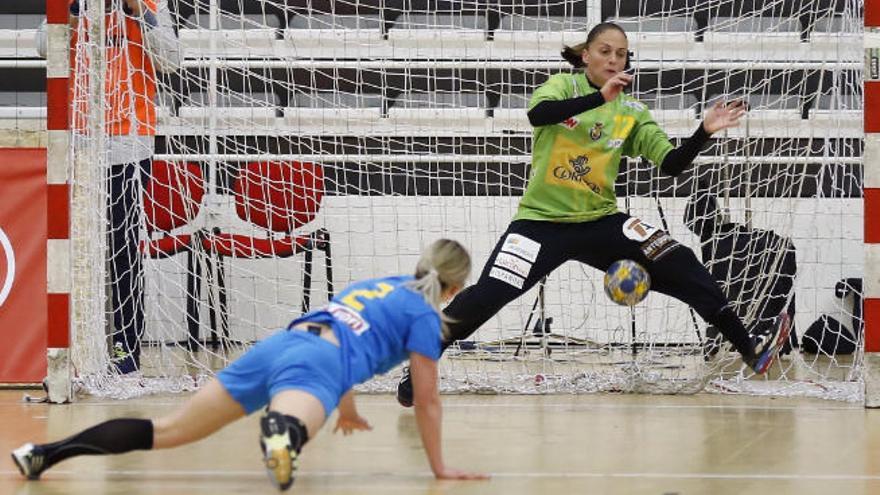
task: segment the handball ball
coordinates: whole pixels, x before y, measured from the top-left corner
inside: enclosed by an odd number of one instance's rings
[[[632,260],[624,259],[613,262],[606,272],[604,280],[604,288],[608,297],[617,304],[627,306],[633,306],[643,300],[647,295],[650,288],[650,277],[646,270],[639,264]]]

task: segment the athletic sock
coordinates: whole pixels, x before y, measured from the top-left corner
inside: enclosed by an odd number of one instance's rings
[[[119,454],[135,450],[151,450],[153,445],[153,424],[151,420],[127,418],[122,418],[103,422],[60,441],[38,445],[45,452],[47,467],[51,466],[68,458],[83,455],[100,455]]]

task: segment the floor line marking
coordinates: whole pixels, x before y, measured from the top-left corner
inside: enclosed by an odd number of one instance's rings
[[[764,473],[665,473],[661,472],[645,473],[600,473],[578,472],[498,472],[489,474],[494,478],[507,478],[511,479],[524,478],[596,478],[649,479],[690,479],[777,480],[846,481],[871,481],[880,480],[880,475],[815,474],[789,473],[770,474]],[[95,473],[116,476],[134,476],[143,475],[181,477],[192,477],[196,476],[232,478],[237,477],[265,477],[265,472],[261,470],[141,470],[124,469],[126,470],[107,470]],[[434,478],[429,472],[410,472],[404,473],[357,471],[300,471],[297,477],[348,477],[379,476],[397,478]],[[79,471],[53,470],[48,475],[70,477],[74,474],[83,474]],[[6,476],[15,475],[20,477],[18,470],[0,470],[0,475]],[[92,477],[83,477],[82,480],[95,479]]]
[[[543,408],[566,409],[643,409],[656,410],[660,409],[681,410],[689,409],[718,410],[803,410],[826,411],[843,411],[864,412],[864,407],[857,405],[846,406],[826,405],[819,404],[813,405],[794,405],[714,404],[596,404],[569,402],[523,404],[509,403],[459,403],[447,401],[443,403],[444,408],[509,408],[528,409]],[[163,401],[145,401],[141,398],[128,401],[90,402],[81,402],[73,405],[78,406],[123,407],[146,402],[150,405],[164,407],[180,406],[184,401],[175,402]],[[393,396],[389,395],[389,404],[368,402],[362,403],[364,407],[394,408],[403,411],[408,410],[397,404]],[[13,404],[0,404],[0,407],[7,405],[19,406],[23,403],[17,402]],[[441,400],[445,397],[441,394]]]

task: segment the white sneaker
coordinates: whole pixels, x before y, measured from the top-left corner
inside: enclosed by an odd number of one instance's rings
[[[41,448],[31,443],[27,443],[16,449],[11,452],[12,458],[22,474],[31,480],[35,480],[39,478],[40,474],[44,471],[46,458],[45,454]]]

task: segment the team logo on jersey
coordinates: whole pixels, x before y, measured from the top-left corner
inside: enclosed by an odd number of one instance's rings
[[[649,260],[655,261],[658,260],[674,249],[681,245],[665,232],[657,230],[650,238],[641,245],[641,250]]]
[[[332,302],[328,304],[327,311],[329,312],[339,321],[350,327],[357,336],[370,329],[370,324],[355,310],[347,306]]]
[[[516,274],[527,279],[533,264],[521,259],[516,256],[504,252],[500,252],[496,257],[494,261],[495,266],[503,268]]]
[[[502,281],[521,290],[525,282],[524,278],[514,274],[493,266],[489,273],[489,277]]]
[[[604,124],[603,122],[596,122],[590,130],[590,136],[593,141],[598,141],[602,136]]]
[[[559,124],[564,126],[569,129],[575,129],[579,124],[579,120],[574,117],[570,117]]]
[[[15,257],[12,245],[4,231],[0,227],[0,308],[4,303],[10,294],[15,278]]]
[[[635,109],[635,110],[642,111],[646,109],[648,107],[642,103],[637,101],[633,101],[625,100],[623,103],[624,106]]]
[[[659,229],[644,222],[640,219],[634,217],[627,220],[622,227],[624,235],[629,239],[639,242],[645,241],[655,233],[659,231]]]
[[[644,222],[640,219],[636,218],[631,218],[624,223],[622,228],[624,236],[634,241],[642,243],[640,247],[642,251],[648,259],[654,261],[659,259],[680,245],[665,232]]]
[[[586,164],[588,163],[588,156],[581,155],[569,160],[570,167],[563,165],[558,166],[553,169],[553,174],[555,178],[564,181],[569,181],[583,184],[590,188],[595,193],[600,193],[600,187],[586,178],[592,168]]]
[[[511,233],[506,236],[503,244],[500,250],[503,252],[511,253],[523,259],[533,263],[537,258],[541,248],[541,244],[533,240],[519,234]]]

